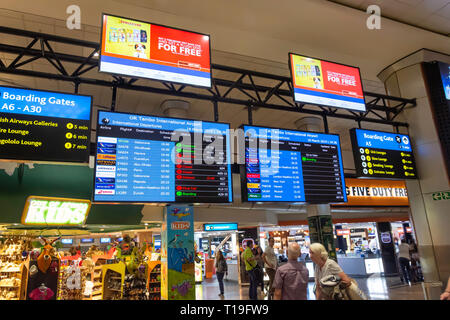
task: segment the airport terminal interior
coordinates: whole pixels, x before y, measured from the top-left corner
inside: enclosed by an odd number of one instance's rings
[[[100,1],[0,0],[0,300],[256,300],[301,299],[436,300],[450,299],[450,214],[450,2],[446,0],[343,0],[227,1],[181,0],[159,1],[129,0]],[[283,280],[290,267],[301,271],[305,281],[294,287]]]

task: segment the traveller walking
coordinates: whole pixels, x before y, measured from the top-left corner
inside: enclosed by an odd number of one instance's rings
[[[315,291],[317,300],[330,300],[331,298],[324,293],[321,285],[320,280],[326,277],[331,276],[338,276],[341,280],[342,286],[346,287],[350,286],[352,282],[350,278],[345,274],[340,266],[333,260],[328,258],[328,253],[323,245],[319,243],[314,243],[310,245],[309,255],[311,259],[315,264]]]
[[[269,300],[272,299],[273,291],[273,282],[275,277],[277,266],[277,258],[276,256],[273,248],[274,244],[274,239],[273,237],[269,237],[268,242],[268,246],[262,256],[264,261],[265,270],[269,278],[268,290],[267,294]]]
[[[407,285],[411,280],[410,258],[410,248],[405,239],[402,239],[400,244],[398,247],[398,259],[401,272],[402,272],[404,281],[405,281]]]
[[[257,300],[257,289],[258,281],[257,276],[255,270],[257,263],[256,259],[252,251],[253,246],[253,242],[252,240],[248,240],[246,244],[247,246],[242,255],[245,265],[246,270],[249,276],[250,285],[249,288],[249,299],[252,300]]]
[[[275,279],[273,284],[274,292],[274,300],[307,300],[307,291],[309,272],[304,263],[297,261],[301,253],[300,246],[296,243],[291,243],[288,247],[288,262],[278,268],[275,275]]]
[[[224,296],[224,288],[223,279],[225,274],[228,274],[228,270],[226,261],[223,255],[221,250],[217,250],[216,255],[216,260],[215,265],[217,278],[219,285],[220,292],[219,295],[222,299]]]

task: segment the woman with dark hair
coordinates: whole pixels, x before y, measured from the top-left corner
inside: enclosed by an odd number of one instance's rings
[[[227,264],[221,250],[217,250],[216,255],[216,260],[215,264],[217,279],[219,283],[219,287],[220,291],[219,295],[222,299],[224,296],[224,286],[223,282],[224,274],[227,274]]]
[[[263,255],[264,253],[261,247],[258,245],[255,249],[255,256],[257,263],[257,275],[258,283],[261,287],[261,293],[264,294],[264,262]]]

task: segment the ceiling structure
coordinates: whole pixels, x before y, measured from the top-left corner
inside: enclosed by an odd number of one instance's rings
[[[0,15],[9,27],[34,31],[38,30],[45,33],[61,36],[74,36],[73,32],[65,28],[65,21],[41,17],[31,14],[20,13],[7,10],[0,10]],[[162,115],[160,107],[165,100],[174,98],[172,96],[143,92],[137,92],[119,89],[117,94],[116,111],[157,115]],[[269,60],[213,50],[213,62],[282,76],[289,76],[288,63],[279,63]],[[0,84],[67,92],[74,92],[74,83],[38,78],[26,77],[9,74],[0,73]],[[277,126],[290,129],[297,129],[294,122],[308,114],[293,114],[287,111],[276,111],[260,108],[253,113],[254,124],[265,126]],[[248,121],[248,107],[224,103],[220,103],[219,112],[219,121],[230,123],[232,128],[236,128]],[[93,123],[95,123],[96,109],[109,109],[111,105],[112,88],[86,85],[81,85],[78,93],[92,95],[94,99]],[[351,150],[348,129],[357,125],[353,120],[329,118],[329,126],[330,132],[340,134],[343,150]],[[214,121],[211,101],[184,99],[190,102],[188,118],[210,121]],[[93,49],[56,42],[51,44],[55,52],[82,56],[87,57]],[[100,27],[83,26],[81,31],[77,31],[77,39],[91,41],[97,43],[100,36]],[[39,59],[23,67],[25,69],[40,72],[54,71],[54,67],[46,59]],[[26,47],[31,39],[13,35],[2,34],[1,43],[10,45]],[[364,79],[364,90],[384,94],[384,87],[377,81]],[[212,77],[236,81],[236,75],[222,70],[214,69]],[[103,80],[110,80],[112,75],[98,73],[97,67],[82,75]],[[379,130],[392,130],[391,126],[368,123],[363,126],[368,129]],[[0,53],[0,58],[7,66],[17,57],[12,54]],[[148,80],[139,80],[139,85],[159,85],[163,87],[159,82]],[[249,99],[243,94],[238,92],[238,97],[242,99]],[[257,85],[267,85],[263,81]],[[39,48],[38,42],[33,48]],[[73,65],[73,69],[77,66]]]
[[[281,2],[267,0],[229,1],[223,2],[195,0],[147,1],[142,0],[80,1],[55,1],[2,0],[0,11],[0,25],[15,28],[69,37],[98,43],[100,38],[100,13],[105,12],[211,34],[213,63],[289,77],[287,55],[290,51],[361,67],[364,90],[377,93],[385,94],[384,86],[375,76],[388,65],[410,53],[424,47],[446,53],[450,52],[450,44],[444,23],[434,33],[389,20],[383,21],[382,30],[370,31],[365,27],[367,13],[324,0],[288,0]],[[116,111],[158,115],[162,115],[160,107],[164,101],[174,97],[159,94],[118,89]],[[74,92],[74,83],[0,73],[0,84],[66,92]],[[253,113],[253,121],[255,125],[296,129],[295,121],[308,115],[260,108]],[[329,131],[340,135],[346,168],[354,168],[349,135],[349,129],[356,126],[355,121],[334,118],[329,120]],[[248,121],[247,107],[220,102],[219,121],[230,123],[234,129]],[[78,93],[94,96],[94,123],[97,109],[110,109],[112,88],[87,85],[81,85]],[[184,98],[191,103],[187,118],[214,121],[211,102]],[[70,30],[66,28],[66,7],[71,4],[79,4],[82,10],[82,30]],[[84,48],[55,43],[55,51],[87,57],[91,52]],[[1,34],[0,43],[25,47],[29,43],[26,39]],[[47,72],[54,67],[43,58],[24,67],[34,71]],[[102,74],[95,68],[86,72],[86,76],[110,81],[112,75]],[[393,127],[380,124],[364,123],[364,129],[391,131]],[[0,58],[6,65],[13,61],[14,55],[0,52]],[[226,79],[231,76],[224,71],[214,70],[213,77]],[[363,9],[367,1],[339,1],[353,4]],[[373,4],[382,3],[382,15],[388,1],[370,0]],[[156,85],[156,81],[140,79],[138,83]],[[420,1],[399,0],[395,2],[411,3]],[[422,27],[431,30],[430,24]],[[448,10],[443,7],[439,14]]]
[[[331,2],[344,5],[365,12],[370,5],[378,5],[381,9],[381,16],[387,18],[429,31],[441,34],[446,36],[450,36],[450,0],[327,0]]]

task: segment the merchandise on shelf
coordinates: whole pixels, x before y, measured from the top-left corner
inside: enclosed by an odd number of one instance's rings
[[[24,294],[23,292],[23,288],[26,284],[26,279],[24,279],[24,262],[28,255],[28,253],[32,247],[30,238],[22,237],[9,237],[2,243],[0,243],[0,300],[16,300],[23,299]]]
[[[149,261],[148,263],[149,269],[148,278],[148,282],[147,284],[149,296],[149,300],[160,300],[161,298],[161,262],[159,261]]]

